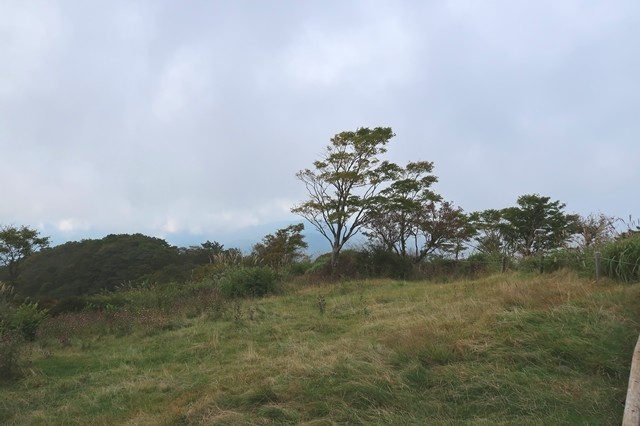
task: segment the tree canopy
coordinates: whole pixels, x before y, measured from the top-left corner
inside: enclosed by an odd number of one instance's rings
[[[517,206],[506,208],[501,211],[501,221],[499,228],[505,243],[511,251],[526,257],[539,252],[559,248],[565,245],[578,230],[578,216],[564,213],[565,204],[537,194],[521,195],[517,201]]]
[[[437,177],[431,174],[433,170],[433,163],[425,161],[407,163],[406,168],[394,167],[393,180],[386,188],[382,189],[374,201],[374,206],[371,210],[364,234],[373,242],[388,251],[392,251],[403,257],[407,256],[410,249],[409,244],[411,239],[417,239],[419,231],[419,222],[423,209],[427,204],[440,200],[440,196],[431,191],[431,185],[437,181]]]
[[[177,248],[158,238],[137,234],[123,234],[119,235],[109,235],[103,238],[70,242],[36,253],[25,261],[18,282],[17,291],[26,296],[60,298],[87,295],[104,290],[113,290],[124,283],[135,283],[145,280],[152,282],[184,281],[189,279],[194,268],[208,263],[208,258],[198,251]]]
[[[261,242],[254,245],[252,254],[256,257],[258,263],[267,266],[269,266],[276,270],[280,269],[283,266],[287,265],[304,256],[303,251],[309,246],[304,240],[302,232],[304,229],[304,223],[299,223],[282,229],[278,229],[275,234],[269,234],[264,237]]]
[[[19,274],[22,263],[27,257],[40,250],[49,246],[49,237],[41,237],[39,231],[25,226],[16,227],[14,226],[4,226],[0,228],[0,265],[6,269],[7,280],[11,283],[15,282]]]
[[[332,266],[335,270],[339,254],[346,242],[356,235],[369,219],[370,209],[380,187],[391,180],[397,170],[397,165],[380,160],[378,156],[386,152],[386,145],[394,135],[390,127],[377,127],[373,129],[360,128],[355,131],[346,131],[336,134],[330,141],[322,158],[314,163],[314,168],[299,171],[296,176],[304,183],[309,194],[308,200],[294,207],[292,211],[309,221],[331,244]]]

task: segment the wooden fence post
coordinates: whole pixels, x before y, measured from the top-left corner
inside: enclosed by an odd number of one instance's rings
[[[506,256],[502,256],[501,263],[501,273],[505,273],[506,271]]]
[[[596,281],[598,281],[600,277],[601,273],[601,252],[597,252],[599,251],[595,252],[595,267]]]

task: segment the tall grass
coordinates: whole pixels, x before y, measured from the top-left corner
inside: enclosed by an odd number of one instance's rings
[[[640,233],[633,233],[625,238],[609,244],[605,247],[602,254],[604,270],[609,276],[625,282],[635,282],[640,281]]]

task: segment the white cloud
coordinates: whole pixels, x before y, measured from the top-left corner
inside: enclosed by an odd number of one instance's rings
[[[88,224],[73,218],[67,218],[61,220],[57,222],[56,227],[57,231],[66,232],[85,231],[91,228]]]

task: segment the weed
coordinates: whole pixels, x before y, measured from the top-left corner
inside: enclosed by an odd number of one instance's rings
[[[319,309],[320,313],[320,314],[324,315],[326,308],[327,305],[326,300],[324,296],[319,295],[316,299],[316,307]]]

